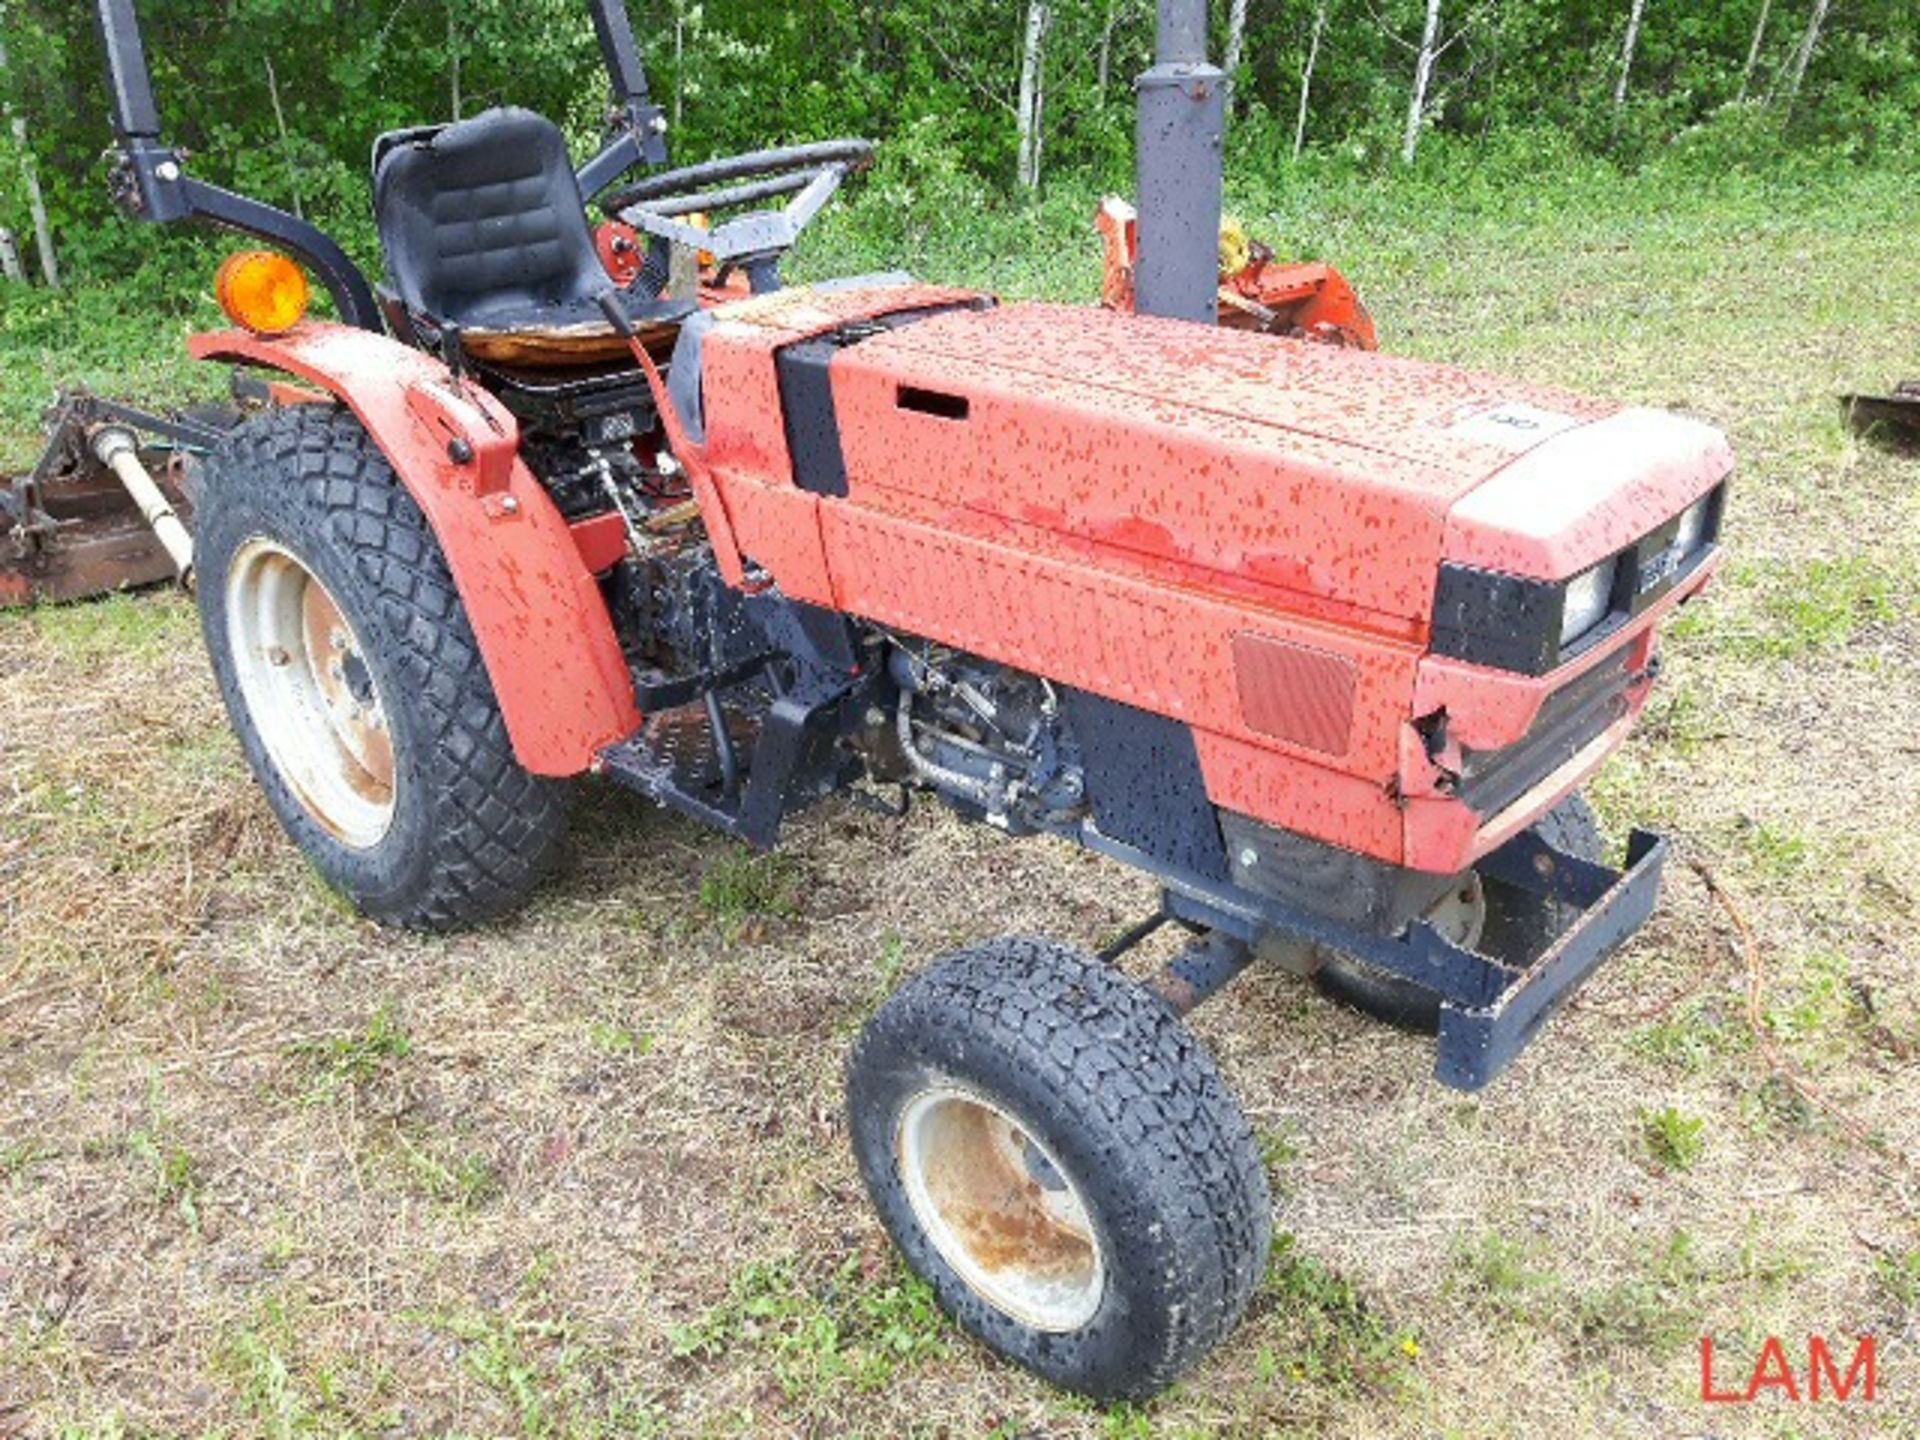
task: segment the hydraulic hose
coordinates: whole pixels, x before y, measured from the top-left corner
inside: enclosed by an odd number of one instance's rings
[[[954,793],[991,813],[995,810],[990,783],[937,764],[919,752],[914,742],[911,725],[912,693],[902,688],[896,714],[897,738],[908,765],[921,780],[933,788]]]

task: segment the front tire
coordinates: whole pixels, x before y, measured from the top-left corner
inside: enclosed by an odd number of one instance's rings
[[[1001,939],[946,958],[899,990],[865,1027],[849,1063],[848,1098],[852,1139],[866,1186],[892,1239],[960,1325],[995,1350],[1053,1383],[1103,1401],[1151,1396],[1194,1364],[1238,1322],[1262,1272],[1271,1238],[1270,1194],[1248,1124],[1213,1061],[1165,1003],[1092,957],[1040,939]]]
[[[532,776],[515,760],[491,682],[439,546],[419,509],[365,429],[345,410],[316,404],[278,409],[240,425],[209,459],[195,542],[202,627],[219,686],[250,766],[285,830],[325,879],[376,921],[438,931],[486,921],[518,905],[549,867],[565,835],[568,793],[564,783]]]

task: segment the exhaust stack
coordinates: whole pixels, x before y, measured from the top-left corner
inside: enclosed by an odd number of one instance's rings
[[[1222,209],[1226,76],[1207,60],[1208,0],[1158,0],[1156,64],[1138,78],[1137,187],[1139,202],[1136,280],[1137,312],[1213,324],[1217,319],[1219,229]]]

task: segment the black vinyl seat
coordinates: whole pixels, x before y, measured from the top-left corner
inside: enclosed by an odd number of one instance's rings
[[[498,108],[451,125],[392,132],[374,144],[374,205],[391,294],[419,339],[435,344],[450,324],[465,331],[612,336],[597,301],[614,286],[598,258],[564,137],[553,123],[528,109]],[[691,307],[621,293],[636,322],[672,321]]]

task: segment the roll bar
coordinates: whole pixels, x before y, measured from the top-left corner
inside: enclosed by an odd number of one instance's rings
[[[134,217],[162,224],[183,221],[207,224],[260,238],[298,258],[321,280],[344,322],[373,331],[384,329],[380,309],[366,276],[333,239],[313,225],[275,206],[189,177],[178,153],[165,142],[134,0],[95,0],[95,13],[106,57],[118,156],[111,182],[116,204]],[[583,194],[593,196],[636,166],[662,166],[667,160],[665,115],[651,100],[624,0],[586,0],[611,84],[612,103],[607,117],[611,141],[576,172]]]

